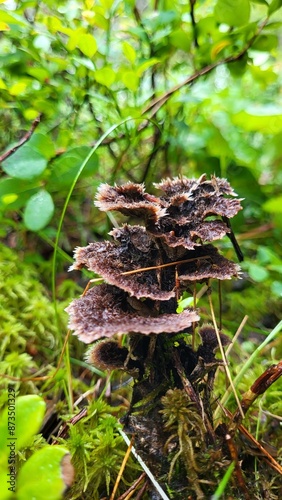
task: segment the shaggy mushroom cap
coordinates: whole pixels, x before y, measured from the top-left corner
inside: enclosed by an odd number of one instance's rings
[[[168,290],[163,290],[159,284],[157,267],[160,262],[158,250],[153,240],[146,232],[145,228],[140,226],[132,226],[124,225],[123,228],[115,229],[110,233],[114,238],[114,242],[102,242],[92,243],[85,247],[79,247],[74,251],[75,262],[71,269],[80,269],[84,266],[98,274],[106,280],[109,284],[114,285],[134,296],[138,298],[145,297],[157,300],[168,300],[174,296],[173,286]],[[153,266],[154,269],[144,270]]]
[[[193,322],[199,321],[199,317],[196,311],[191,309],[187,309],[180,314],[161,314],[157,316],[142,315],[142,302],[140,302],[140,312],[132,311],[131,303],[127,301],[127,294],[114,286],[103,284],[91,289],[82,297],[71,302],[66,310],[70,317],[69,326],[79,338],[79,339],[88,344],[103,337],[111,337],[119,333],[139,333],[147,335],[152,333],[154,334],[179,332],[190,328]]]
[[[222,179],[212,176],[211,180],[206,180],[206,176],[202,175],[198,180],[181,177],[172,179],[168,179],[154,185],[165,193],[162,199],[162,203],[167,204],[166,213],[157,220],[156,224],[151,224],[148,228],[151,233],[156,237],[162,238],[167,246],[172,247],[176,247],[181,246],[187,249],[192,249],[196,246],[222,238],[225,234],[230,233],[230,229],[226,223],[222,220],[214,219],[217,217],[231,218],[239,212],[242,208],[240,203],[241,199],[226,198],[226,194],[235,198],[235,193],[226,179]],[[213,217],[214,220],[205,220],[209,217]]]
[[[147,230],[153,235],[163,240],[164,244],[170,247],[183,247],[190,250],[203,243],[220,239],[231,231],[228,225],[221,218],[233,218],[242,208],[240,199],[233,199],[237,196],[227,180],[213,176],[208,181],[204,173],[199,179],[189,179],[185,177],[180,177],[164,180],[154,186],[163,191],[165,195],[158,197],[146,193],[143,185],[129,182],[121,186],[111,186],[104,184],[99,188],[95,204],[102,211],[116,210],[126,215],[142,218],[145,222]],[[210,217],[218,218],[214,220],[206,220]]]
[[[69,326],[82,341],[89,343],[104,337],[111,337],[117,333],[136,333],[145,334],[176,333],[188,330],[199,318],[196,311],[188,309],[176,315],[176,295],[190,287],[191,283],[201,283],[213,278],[222,280],[240,276],[240,267],[222,256],[212,244],[203,244],[220,238],[231,232],[228,221],[241,209],[240,199],[233,199],[236,195],[227,180],[212,176],[209,181],[203,174],[199,179],[189,179],[182,177],[167,179],[156,185],[164,194],[160,198],[146,193],[143,185],[130,182],[122,186],[100,185],[95,205],[102,210],[116,210],[126,215],[138,217],[145,221],[145,226],[123,224],[121,228],[111,230],[112,241],[91,243],[85,247],[78,247],[75,251],[75,261],[71,269],[80,269],[84,266],[101,276],[106,283],[95,287],[87,292],[83,297],[73,301],[66,310],[70,316]]]
[[[96,198],[95,205],[102,211],[118,211],[124,214],[124,215],[138,217],[145,219],[149,218],[156,220],[165,213],[165,206],[162,204],[160,199],[145,192],[144,184],[137,184],[129,182],[121,186],[115,186],[113,187],[107,184],[103,184],[99,187]]]
[[[241,273],[241,269],[239,265],[223,257],[213,245],[204,245],[191,251],[187,251],[185,257],[188,261],[190,255],[191,259],[190,262],[187,262],[178,266],[178,278],[182,284],[189,282],[199,282],[206,281],[209,279],[216,279],[223,280],[230,279],[233,277],[240,278]]]

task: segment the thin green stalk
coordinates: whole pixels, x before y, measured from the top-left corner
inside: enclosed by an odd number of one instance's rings
[[[56,271],[57,257],[59,250],[59,241],[61,233],[63,223],[67,208],[74,189],[77,182],[81,174],[89,161],[95,152],[101,144],[113,131],[126,122],[134,118],[129,117],[116,124],[109,128],[107,132],[104,133],[90,151],[81,165],[73,181],[64,204],[59,222],[55,240],[53,257],[52,266],[52,296],[57,326],[58,334],[60,331],[60,324],[58,311],[56,297]],[[72,410],[73,403],[72,399],[71,376],[71,366],[68,345],[66,345],[65,356],[64,355],[66,367],[68,380],[68,385],[69,395],[68,397],[70,410]],[[63,340],[61,335],[59,335],[59,340]]]
[[[229,481],[235,466],[235,462],[232,462],[229,466],[224,475],[217,488],[215,492],[211,497],[211,500],[219,500],[221,496],[222,496],[227,485]]]
[[[232,384],[236,387],[239,383],[248,369],[249,369],[261,351],[266,347],[268,343],[272,341],[281,330],[282,328],[282,319],[272,331],[271,331],[267,337],[257,348],[248,359],[234,379]],[[221,410],[221,407],[225,405],[228,401],[231,395],[232,390],[231,386],[229,386],[221,400],[220,404],[215,411],[214,416],[215,420],[218,417]]]

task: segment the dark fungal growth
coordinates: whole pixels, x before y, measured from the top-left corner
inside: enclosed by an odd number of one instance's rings
[[[230,235],[235,240],[229,221],[243,207],[227,180],[213,177],[209,181],[204,174],[198,180],[181,177],[165,180],[154,187],[163,193],[159,196],[146,193],[144,186],[130,182],[122,186],[111,186],[104,184],[100,187],[95,204],[102,211],[114,210],[140,221],[140,225],[126,224],[110,232],[110,241],[97,242],[75,249],[73,269],[79,270],[84,267],[100,275],[104,283],[93,287],[80,298],[74,300],[67,309],[70,317],[69,325],[79,339],[87,344],[94,343],[88,352],[88,360],[102,369],[121,369],[134,376],[134,382],[130,409],[123,419],[125,431],[135,435],[135,447],[164,489],[168,482],[175,499],[186,498],[191,492],[191,480],[196,487],[196,498],[205,498],[206,491],[201,484],[202,473],[206,472],[209,446],[218,446],[212,415],[212,391],[216,368],[223,362],[216,357],[219,337],[223,347],[230,341],[223,333],[215,331],[214,326],[207,324],[200,326],[200,311],[194,307],[177,312],[178,300],[185,291],[195,298],[196,286],[209,285],[210,279],[223,280],[240,277],[240,267],[223,256],[211,242]],[[172,406],[183,416],[182,431],[177,430],[177,416],[173,420],[166,410]],[[194,424],[191,441],[182,433],[187,419]],[[115,334],[127,334],[127,345],[121,347],[115,338]],[[156,500],[160,497],[152,490],[151,498]],[[186,464],[195,464],[188,470]],[[194,455],[199,452],[197,461]]]

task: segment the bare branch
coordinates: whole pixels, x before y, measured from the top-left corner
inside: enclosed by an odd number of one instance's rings
[[[42,114],[41,112],[34,121],[33,121],[30,129],[14,147],[4,153],[0,156],[0,163],[2,162],[17,151],[20,147],[30,139],[35,130],[38,126],[40,122]]]
[[[196,0],[190,0],[190,13],[192,26],[194,39],[194,45],[197,49],[199,46],[199,45],[197,37],[197,29],[194,12],[194,8],[196,3]]]

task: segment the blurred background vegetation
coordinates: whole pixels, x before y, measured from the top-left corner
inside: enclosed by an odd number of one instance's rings
[[[1,282],[1,372],[17,377],[54,372],[66,331],[67,315],[62,311],[72,297],[78,296],[87,279],[67,272],[74,247],[105,238],[114,221],[94,208],[93,201],[99,183],[145,182],[149,191],[164,177],[182,175],[195,178],[205,172],[227,178],[243,202],[244,209],[232,224],[245,257],[242,267],[246,274],[242,280],[223,286],[225,328],[233,335],[245,315],[249,316],[234,363],[248,355],[277,323],[281,316],[282,280],[282,193],[282,149],[281,38],[282,2],[278,0],[156,0],[152,1],[88,0],[43,0],[1,0],[0,5],[0,151],[2,156],[0,184],[0,249],[4,278]],[[61,370],[52,381],[41,384],[30,381],[16,384],[23,394],[39,391],[46,395],[61,390],[70,398],[70,373]],[[76,176],[83,162],[98,141],[102,141],[87,163],[73,189],[59,234],[59,220]],[[84,353],[84,346],[72,339],[71,354],[75,370]],[[265,355],[272,363],[281,351],[281,343],[275,343]],[[234,253],[230,241],[219,243],[226,256],[233,259]],[[52,287],[57,306],[56,315],[51,304]],[[21,141],[25,143],[12,154],[8,152]],[[56,244],[56,263],[52,260]],[[81,364],[79,377],[85,368]]]

